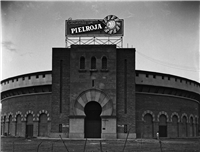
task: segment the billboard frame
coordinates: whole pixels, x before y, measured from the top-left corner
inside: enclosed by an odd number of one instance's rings
[[[102,19],[80,19],[72,20],[71,18],[65,21],[65,37],[66,47],[70,47],[69,45],[73,44],[77,45],[92,44],[98,44],[102,45],[111,44],[117,45],[117,47],[123,47],[124,26],[124,20],[119,18],[114,15],[109,15]]]

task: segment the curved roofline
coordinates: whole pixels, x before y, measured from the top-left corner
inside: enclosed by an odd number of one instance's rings
[[[18,78],[23,77],[34,75],[38,75],[47,74],[51,74],[52,72],[52,70],[47,70],[49,71],[43,71],[28,73],[19,75],[7,78],[1,81],[2,84],[4,82],[7,81]]]
[[[139,70],[135,70],[136,72],[143,73],[148,74],[146,73],[160,75],[164,76],[168,76],[172,77],[179,78],[189,81],[196,83],[200,85],[200,83],[194,80],[189,79],[187,78],[174,75],[170,74],[163,73],[150,71]],[[1,83],[2,83],[9,80],[15,79],[21,77],[29,76],[33,75],[37,75],[38,73],[38,75],[47,74],[52,74],[52,70],[47,70],[49,71],[43,71],[35,72],[24,74],[19,75],[7,78],[1,81]]]
[[[188,81],[191,81],[200,85],[200,82],[187,78],[175,75],[169,74],[158,72],[149,71],[139,70],[135,70],[136,72],[143,73],[148,74],[146,73],[159,75],[164,76],[168,76],[176,78],[180,78]]]

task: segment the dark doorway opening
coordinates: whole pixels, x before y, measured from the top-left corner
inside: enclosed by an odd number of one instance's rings
[[[33,137],[33,125],[31,123],[30,125],[26,125],[26,137],[29,138]]]
[[[84,109],[85,115],[86,113],[85,124],[85,138],[101,138],[101,119],[100,115],[102,111],[101,105],[97,102],[93,101],[92,102],[88,102],[85,107]]]
[[[167,137],[167,126],[159,126],[159,136],[162,137]]]

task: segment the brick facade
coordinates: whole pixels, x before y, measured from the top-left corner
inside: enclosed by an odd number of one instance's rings
[[[53,48],[52,65],[52,71],[33,73],[6,79],[1,82],[2,88],[2,134],[8,134],[12,136],[20,136],[25,137],[30,136],[39,137],[37,136],[59,137],[59,135],[68,138],[83,138],[87,137],[85,131],[87,115],[85,113],[85,107],[89,104],[94,102],[101,106],[100,125],[101,138],[109,139],[126,138],[128,132],[130,138],[156,138],[156,131],[160,131],[161,136],[177,138],[180,137],[193,137],[198,136],[199,129],[200,84],[191,80],[170,75],[144,71],[135,70],[135,49],[131,48],[118,48],[114,45],[72,45],[71,48]],[[33,131],[28,132],[28,128]]]

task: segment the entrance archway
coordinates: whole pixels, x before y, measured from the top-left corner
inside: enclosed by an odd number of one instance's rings
[[[161,114],[159,120],[160,120],[159,125],[159,136],[162,137],[167,137],[167,119],[165,115],[163,114]]]
[[[30,138],[33,137],[33,115],[32,114],[28,114],[26,124],[26,137]]]
[[[153,118],[151,114],[147,113],[146,115],[145,113],[144,120],[143,133],[144,135],[143,134],[144,138],[152,138],[153,136]]]
[[[101,105],[97,102],[93,101],[89,102],[85,105],[84,111],[86,116],[85,119],[85,138],[101,138],[101,119],[100,114],[101,116],[102,109]]]

